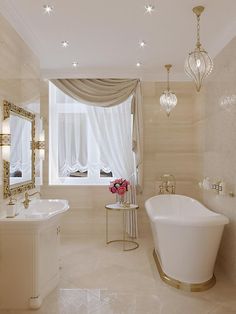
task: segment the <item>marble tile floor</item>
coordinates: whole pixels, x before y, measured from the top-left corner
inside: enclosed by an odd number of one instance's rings
[[[236,313],[236,287],[229,282],[220,271],[216,269],[217,284],[211,289],[205,292],[191,293],[177,290],[163,283],[159,277],[152,255],[153,245],[151,235],[144,238],[139,238],[140,247],[133,251],[123,252],[120,243],[114,243],[106,246],[103,237],[65,237],[61,239],[61,278],[58,286],[44,301],[40,310],[34,311],[9,311],[0,311],[1,314],[124,314],[231,314]]]

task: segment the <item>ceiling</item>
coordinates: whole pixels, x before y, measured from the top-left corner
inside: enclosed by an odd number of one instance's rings
[[[222,49],[236,34],[236,21],[235,17],[236,5],[236,0],[204,0],[200,1],[182,0],[42,0],[0,0],[0,11],[11,24],[39,58],[43,77],[48,78],[100,77],[120,77],[129,78],[138,77],[144,80],[166,80],[165,63],[173,63],[170,80],[187,80],[183,67],[186,56],[195,47],[196,37],[196,18],[192,11],[193,7],[199,5],[205,6],[205,10],[201,17],[201,41],[203,46],[212,57],[216,56]],[[54,9],[51,15],[45,14],[43,8],[45,4],[52,5]],[[148,3],[156,6],[152,14],[145,13],[145,7]],[[62,48],[61,43],[64,39],[69,42],[69,48]],[[145,48],[140,48],[139,43],[141,39],[146,42]],[[72,62],[79,62],[79,67],[73,69]],[[137,62],[141,63],[140,68],[135,67]]]

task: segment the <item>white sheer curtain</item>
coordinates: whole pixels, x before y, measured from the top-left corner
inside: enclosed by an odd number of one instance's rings
[[[105,165],[109,165],[114,177],[122,177],[130,180],[134,172],[134,162],[132,150],[131,127],[131,104],[129,99],[128,101],[114,107],[106,108],[88,106],[88,114],[90,125],[96,141],[99,146],[101,157],[101,159]]]
[[[121,104],[116,106],[107,108],[90,106],[80,103],[68,96],[51,84],[50,87],[50,140],[52,149],[50,153],[51,167],[50,175],[52,183],[65,183],[65,177],[71,173],[77,171],[84,172],[89,170],[90,174],[101,169],[107,172],[111,171],[114,177],[123,177],[131,181],[135,174],[134,155],[132,151],[131,108],[131,97]],[[93,183],[87,179],[83,183]]]
[[[13,173],[17,171],[23,172],[22,165],[22,158],[23,160],[22,152],[23,154],[21,142],[22,142],[22,134],[24,126],[24,120],[19,118],[18,117],[18,116],[11,115],[10,120],[10,124],[11,130],[15,129],[14,130],[11,140],[11,146],[10,169],[11,173]]]
[[[58,152],[59,172],[59,176],[62,177],[68,176],[70,173],[78,171],[83,172],[88,171],[88,122],[86,112],[82,113],[58,113]]]
[[[13,177],[18,170],[18,176],[21,172],[20,178],[26,181],[31,179],[31,167],[28,166],[31,165],[31,157],[32,159],[31,150],[31,122],[16,115],[11,114],[10,118],[11,138],[11,143],[10,166],[10,172]],[[12,183],[14,184],[14,180],[17,181],[18,179],[11,178]]]

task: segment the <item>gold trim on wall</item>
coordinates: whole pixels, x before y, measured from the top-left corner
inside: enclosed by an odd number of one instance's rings
[[[45,141],[36,141],[35,144],[35,149],[45,149]]]
[[[6,198],[12,195],[18,194],[23,192],[27,190],[35,188],[35,149],[32,149],[32,171],[31,180],[19,185],[14,185],[12,188],[10,185],[10,162],[3,160],[3,197]],[[32,124],[32,147],[35,147],[35,114],[32,113],[7,101],[3,101],[3,119],[9,118],[10,117],[10,113],[12,112],[19,116],[29,120]]]
[[[0,146],[10,146],[11,144],[11,135],[9,134],[0,134]]]
[[[153,253],[153,255],[159,274],[162,280],[167,284],[177,289],[193,292],[199,292],[207,290],[214,286],[216,282],[216,279],[214,275],[213,275],[211,279],[205,282],[201,283],[188,283],[177,280],[172,278],[166,274],[163,271],[157,255],[154,248]]]

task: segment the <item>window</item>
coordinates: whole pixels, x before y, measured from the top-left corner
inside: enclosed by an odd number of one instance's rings
[[[123,168],[127,167],[134,169],[134,162],[131,141],[131,98],[124,103],[113,107],[105,108],[90,106],[80,103],[69,97],[51,83],[50,84],[49,132],[49,184],[66,184],[77,185],[84,184],[88,185],[99,184],[107,184],[115,177],[120,176],[119,170],[126,174]],[[127,155],[131,161],[127,161]]]

